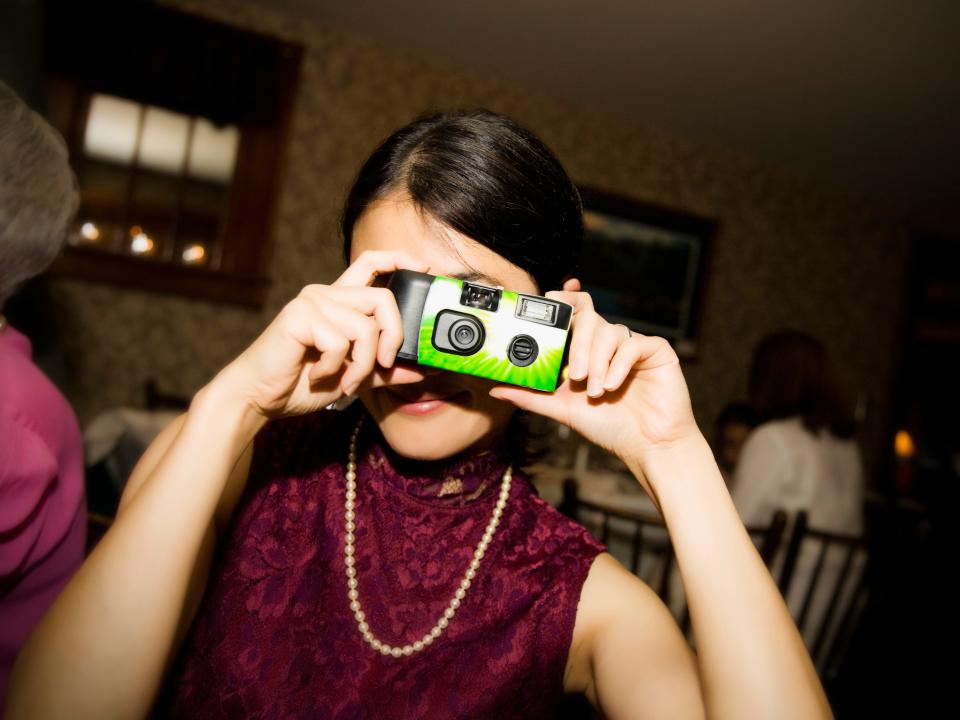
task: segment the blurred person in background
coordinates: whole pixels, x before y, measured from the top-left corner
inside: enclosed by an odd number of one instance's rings
[[[730,486],[744,445],[749,435],[758,423],[756,413],[751,405],[744,403],[731,403],[724,408],[717,420],[714,449],[719,467],[726,483]]]
[[[82,440],[76,418],[65,398],[31,360],[31,342],[8,323],[2,313],[5,303],[25,281],[45,271],[62,247],[68,224],[77,208],[78,196],[64,141],[39,115],[29,109],[8,86],[0,82],[0,705],[16,654],[36,624],[82,562],[86,534]]]
[[[838,386],[827,350],[818,340],[802,332],[786,331],[768,335],[754,350],[749,381],[750,398],[760,423],[745,442],[734,476],[732,496],[744,523],[749,526],[768,525],[779,508],[788,513],[787,537],[797,511],[807,511],[809,527],[826,532],[858,536],[863,532],[864,477],[861,455],[854,437],[856,426],[852,410]],[[794,617],[798,616],[816,561],[815,548],[805,546],[799,555],[787,600]],[[836,564],[841,560],[830,555],[820,580],[825,596],[814,598],[806,634],[814,635],[827,599],[827,591],[840,569]],[[774,575],[778,577],[782,556],[773,565]]]

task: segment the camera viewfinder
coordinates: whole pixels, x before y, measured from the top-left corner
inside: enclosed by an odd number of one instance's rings
[[[461,298],[461,304],[470,307],[495,312],[498,308],[501,292],[499,289],[492,288],[480,285],[476,285],[468,283],[464,283]]]

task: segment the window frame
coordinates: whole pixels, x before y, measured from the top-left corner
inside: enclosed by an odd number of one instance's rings
[[[270,38],[276,47],[277,58],[275,84],[278,103],[272,123],[258,122],[254,119],[238,121],[239,138],[234,173],[230,183],[221,233],[218,239],[222,252],[219,269],[127,255],[87,245],[68,245],[50,270],[54,275],[156,292],[186,296],[256,308],[263,307],[270,282],[268,273],[271,250],[271,233],[284,163],[285,149],[303,54],[302,46]],[[83,149],[84,134],[91,97],[99,92],[123,96],[60,72],[47,72],[49,120],[63,135],[68,145],[72,165],[77,175],[84,160]],[[220,24],[199,17],[184,15],[184,22],[211,26]],[[263,43],[264,36],[237,30],[237,34],[247,34]],[[125,98],[142,104],[144,98]]]

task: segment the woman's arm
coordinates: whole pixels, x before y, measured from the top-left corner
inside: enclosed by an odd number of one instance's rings
[[[182,637],[202,592],[214,544],[213,518],[226,486],[243,486],[249,465],[249,446],[263,419],[212,385],[196,396],[187,415],[158,438],[140,465],[157,464],[146,477],[140,467],[133,500],[126,500],[117,520],[51,608],[19,656],[10,681],[6,711],[7,718],[141,718],[148,713],[177,640]]]
[[[581,691],[612,720],[667,717],[696,718],[810,718],[831,717],[830,709],[802,640],[774,582],[739,519],[705,439],[701,444],[672,448],[644,465],[645,481],[656,488],[682,576],[698,651],[694,657],[671,615],[655,593],[607,554],[598,556],[584,584],[568,667],[567,690]]]
[[[173,420],[160,432],[138,461],[126,483],[118,507],[117,516],[122,515],[154,472],[179,435],[188,418],[188,413],[184,413]],[[240,455],[232,471],[216,509],[211,529],[218,538],[225,530],[244,489],[253,454],[253,445],[251,441]]]
[[[623,326],[611,325],[595,312],[588,294],[577,292],[579,284],[571,279],[563,291],[547,295],[574,305],[569,378],[552,395],[500,385],[490,394],[563,423],[622,459],[662,512],[669,531],[686,592],[698,650],[696,670],[708,718],[828,718],[832,715],[809,655],[777,589],[738,516],[714,458],[694,419],[689,395],[676,353],[664,339],[634,334]],[[660,635],[657,643],[647,643],[630,614],[653,612],[649,603],[635,602],[626,610],[603,612],[583,646],[603,704],[603,687],[611,688],[618,717],[659,716],[676,708],[671,703],[654,708],[629,689],[646,681],[637,675],[634,666],[655,667],[658,653],[667,659],[667,671],[683,672],[668,636]],[[615,584],[608,591],[619,592]]]
[[[23,649],[11,676],[7,694],[7,718],[139,718],[148,714],[172,654],[188,626],[205,583],[218,526],[224,524],[248,475],[251,441],[268,419],[311,413],[355,390],[361,382],[376,384],[420,381],[424,376],[416,370],[392,367],[403,337],[399,311],[388,289],[368,287],[377,275],[400,268],[427,269],[404,253],[371,252],[362,254],[332,286],[308,286],[282,310],[262,335],[195,397],[184,420],[174,423],[153,445],[135,471],[116,522],[59,597]]]
[[[708,718],[776,717],[781,718],[827,718],[833,715],[805,645],[771,576],[739,518],[705,438],[698,436],[687,442],[647,455],[643,464],[627,460],[634,474],[644,474],[658,495],[671,538],[685,590],[697,647],[697,665]]]

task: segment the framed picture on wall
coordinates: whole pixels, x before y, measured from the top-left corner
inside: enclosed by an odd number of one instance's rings
[[[657,335],[670,340],[681,358],[691,359],[697,356],[697,330],[704,296],[711,242],[718,226],[715,221],[612,194],[580,187],[584,208],[585,242],[580,265],[580,278],[584,289],[591,294],[597,311],[610,322],[621,323],[645,335]]]

